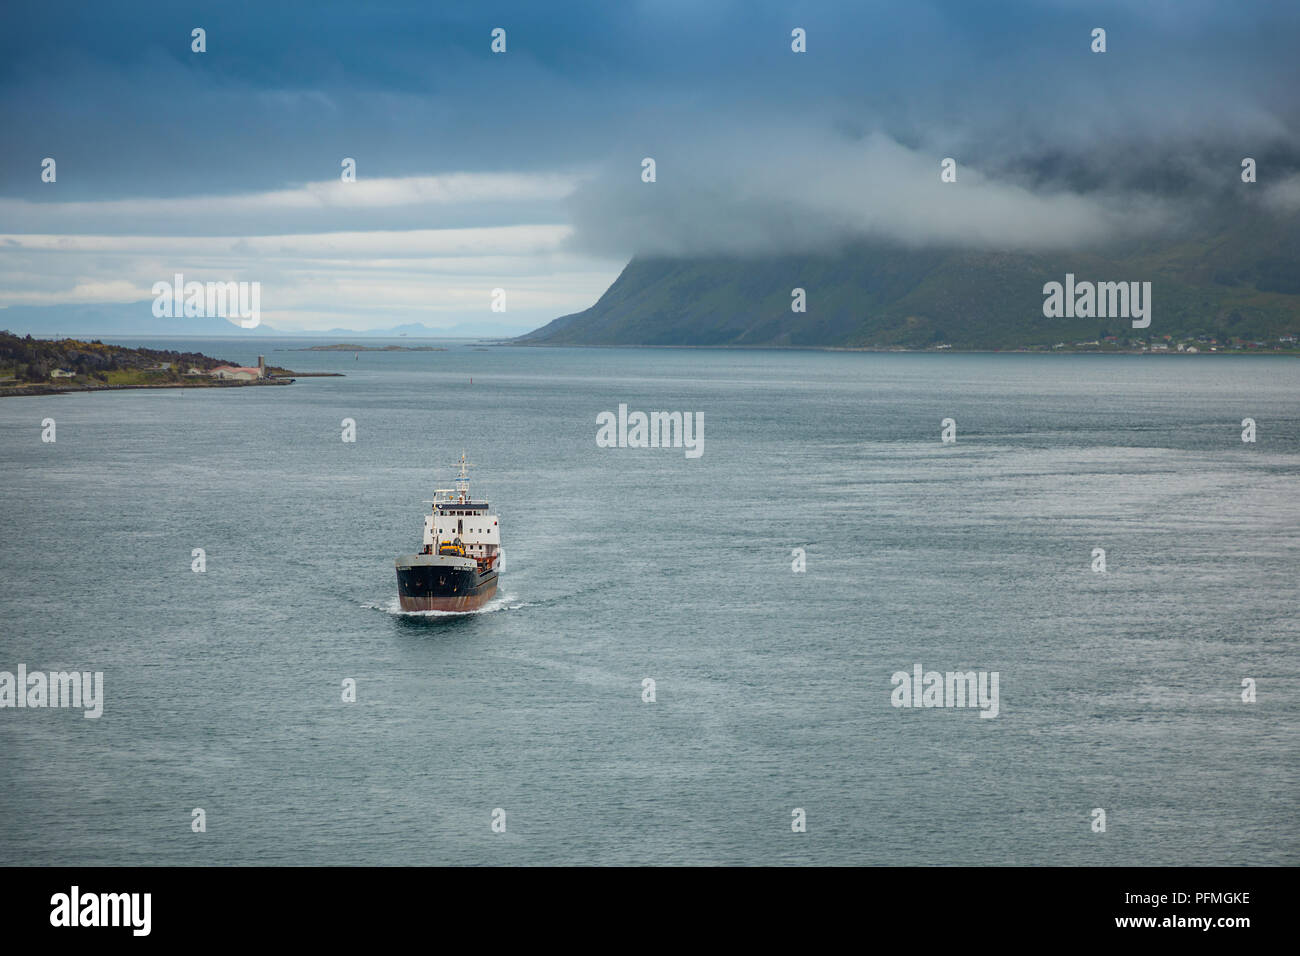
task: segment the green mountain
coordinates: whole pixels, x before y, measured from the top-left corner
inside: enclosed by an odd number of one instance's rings
[[[1206,337],[1230,340],[1275,342],[1279,336],[1300,333],[1300,221],[1255,216],[1195,236],[1120,244],[1102,249],[1038,254],[954,249],[910,249],[864,242],[832,254],[700,259],[634,258],[591,309],[559,318],[516,341],[522,344],[572,345],[867,347],[1006,349],[1092,341],[1114,336],[1122,340]],[[1043,315],[1044,283],[1063,282],[1069,272],[1080,282],[1152,282],[1151,327],[1138,331],[1124,318],[1048,318]],[[798,314],[791,309],[793,288],[806,290],[807,312]]]

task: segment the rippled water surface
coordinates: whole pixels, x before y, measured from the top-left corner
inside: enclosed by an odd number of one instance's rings
[[[448,863],[1293,864],[1300,862],[1297,576],[1300,536],[1300,361],[1268,357],[945,355],[451,347],[439,353],[288,353],[281,341],[184,343],[226,360],[345,372],[280,388],[139,391],[0,399],[0,669],[103,671],[106,701],[98,721],[69,710],[0,709],[0,864]],[[399,614],[392,559],[417,545],[423,508],[463,449],[476,465],[473,488],[499,511],[507,559],[499,598],[474,615]],[[690,460],[678,449],[597,449],[595,416],[618,408],[704,413],[704,455]],[[892,673],[924,669],[998,671],[1001,712],[891,707]],[[940,443],[940,420],[956,419],[957,443]],[[1244,417],[1259,423],[1255,445],[1239,439]],[[356,419],[357,443],[340,441],[342,419]],[[206,549],[207,572],[191,572],[192,548]],[[1107,832],[1091,832],[1092,808],[1106,809]],[[806,810],[807,833],[791,832],[792,809]],[[1093,548],[1106,549],[1107,573],[1091,571]],[[1257,681],[1257,702],[1241,701],[1243,677]],[[357,703],[341,702],[343,679],[357,681]],[[57,420],[55,444],[39,439],[45,417]],[[207,833],[190,831],[195,807],[206,810]],[[806,573],[791,571],[793,548],[806,550]],[[506,833],[491,831],[493,809],[506,810]],[[642,702],[643,679],[655,679],[656,702]]]

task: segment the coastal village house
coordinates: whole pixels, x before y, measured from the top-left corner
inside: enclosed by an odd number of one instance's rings
[[[220,366],[213,369],[208,373],[214,378],[224,380],[252,381],[265,378],[265,362],[263,356],[258,356],[258,367],[246,367]]]
[[[50,376],[52,378],[70,378],[75,377],[76,373],[75,371],[63,368],[56,368],[51,371]]]

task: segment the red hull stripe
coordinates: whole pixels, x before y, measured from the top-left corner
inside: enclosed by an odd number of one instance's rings
[[[497,588],[495,581],[478,594],[446,597],[412,596],[398,596],[403,611],[468,611],[480,608],[495,595]]]

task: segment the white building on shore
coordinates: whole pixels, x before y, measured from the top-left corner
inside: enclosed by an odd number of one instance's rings
[[[219,366],[209,372],[210,376],[217,379],[226,380],[251,381],[265,378],[265,363],[264,356],[258,356],[258,367]]]

